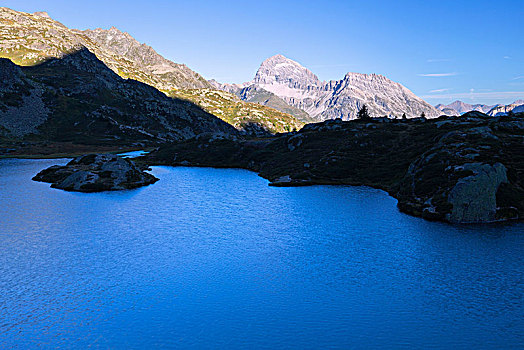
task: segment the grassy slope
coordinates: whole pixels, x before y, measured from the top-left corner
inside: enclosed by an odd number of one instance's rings
[[[241,129],[248,124],[257,124],[262,126],[272,133],[279,133],[288,132],[300,129],[304,124],[291,115],[276,110],[256,103],[243,102],[235,95],[227,92],[207,89],[190,89],[186,90],[175,90],[167,92],[169,96],[188,100],[198,105],[208,112],[216,116],[232,125],[238,129]]]

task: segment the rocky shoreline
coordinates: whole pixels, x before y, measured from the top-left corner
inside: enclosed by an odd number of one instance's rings
[[[93,154],[76,158],[63,167],[55,166],[40,172],[33,180],[53,183],[52,187],[72,191],[91,192],[130,189],[151,184],[159,180],[144,171],[150,165],[189,166],[248,169],[269,180],[271,186],[348,185],[364,185],[384,190],[397,199],[399,211],[426,219],[457,223],[484,223],[515,220],[524,220],[524,114],[496,117],[491,117],[479,112],[471,112],[459,117],[442,117],[431,120],[420,118],[404,120],[377,118],[365,121],[351,121],[333,120],[306,125],[301,131],[260,138],[219,134],[203,134],[191,139],[162,145],[145,156],[130,160],[107,154]]]
[[[483,223],[524,219],[524,115],[491,117],[479,112],[472,112],[459,117],[442,117],[431,120],[420,118],[408,120],[396,120],[385,118],[375,118],[367,122],[334,120],[307,125],[299,132],[283,134],[271,138],[199,137],[163,146],[140,160],[150,165],[202,166],[243,168],[254,171],[269,180],[271,186],[303,186],[321,184],[365,185],[385,190],[399,201],[398,208],[405,213],[427,219],[456,223]]]

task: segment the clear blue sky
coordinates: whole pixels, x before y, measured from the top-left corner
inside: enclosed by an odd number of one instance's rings
[[[187,65],[209,79],[214,78],[222,82],[243,82],[251,80],[259,65],[265,58],[280,53],[299,62],[314,72],[323,80],[341,79],[346,72],[377,73],[401,83],[432,104],[450,102],[456,99],[478,103],[508,103],[524,96],[524,0],[386,1],[251,1],[223,0],[205,1],[129,0],[125,1],[17,0],[3,0],[1,5],[25,12],[46,11],[55,19],[72,28],[82,29],[114,26],[133,35],[136,39],[150,45],[167,58]]]

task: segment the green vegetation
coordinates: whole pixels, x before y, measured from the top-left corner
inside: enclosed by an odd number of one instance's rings
[[[189,89],[187,90],[174,90],[166,92],[168,96],[190,101],[198,105],[208,112],[214,115],[238,129],[249,131],[254,125],[259,127],[272,133],[280,133],[289,132],[300,129],[304,124],[291,115],[279,111],[256,103],[245,102],[241,100],[233,94],[222,91],[206,89]]]
[[[116,54],[118,42],[106,44],[103,32],[100,37],[90,32],[72,30],[51,19],[1,8],[0,13],[0,56],[8,59],[20,66],[37,66],[50,59],[67,57],[85,47],[114,72],[122,78],[141,82],[166,92],[169,96],[187,100],[197,104],[208,112],[233,125],[240,130],[256,134],[286,132],[298,129],[304,124],[291,115],[252,103],[246,103],[230,95],[206,89],[200,90],[175,90],[175,88],[187,86],[211,87],[204,78],[182,65],[165,60],[152,50],[143,49],[142,45],[130,38],[128,44],[134,46],[133,54],[123,56]],[[81,114],[94,112],[103,101],[84,101],[82,96],[68,96],[61,99],[53,115],[64,120],[60,126],[67,128],[69,122],[82,124]],[[164,64],[170,68],[164,73],[156,73],[150,65],[149,59]],[[79,84],[74,76],[79,72],[69,74],[65,73],[56,78],[64,79],[69,85]],[[7,103],[18,103],[17,96],[6,96],[2,99]],[[70,139],[83,136],[65,133],[64,138]],[[63,134],[60,132],[47,128],[46,133]],[[65,107],[70,108],[71,116],[65,112]],[[43,72],[38,70],[38,79],[42,78]],[[94,100],[101,100],[101,96],[96,95]],[[49,99],[54,91],[45,95]],[[99,124],[100,128],[112,126]],[[24,25],[17,24],[23,19]],[[121,110],[127,106],[118,106]],[[49,71],[50,75],[56,73]]]

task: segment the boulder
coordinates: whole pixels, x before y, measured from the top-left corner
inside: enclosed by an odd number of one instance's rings
[[[495,163],[494,165],[477,163],[469,163],[463,165],[461,170],[473,172],[473,175],[460,179],[450,191],[448,197],[448,201],[453,207],[450,213],[446,216],[447,220],[453,223],[476,223],[491,222],[496,220],[497,204],[496,195],[500,184],[508,182],[506,167],[500,163]]]

